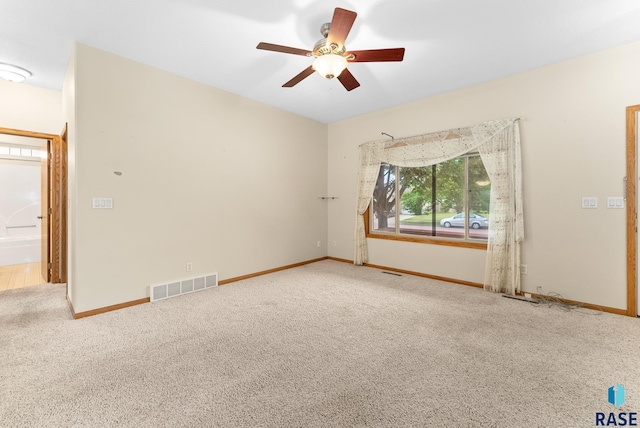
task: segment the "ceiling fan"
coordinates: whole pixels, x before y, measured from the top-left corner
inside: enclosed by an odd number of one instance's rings
[[[315,58],[310,66],[284,84],[283,87],[293,87],[316,71],[325,78],[330,79],[337,77],[348,92],[361,85],[347,68],[347,64],[353,62],[374,62],[403,61],[405,48],[380,49],[353,51],[347,51],[344,44],[357,16],[355,12],[336,7],[331,23],[326,23],[321,26],[321,33],[323,38],[319,40],[312,51],[262,42],[257,45],[257,49],[306,56]]]

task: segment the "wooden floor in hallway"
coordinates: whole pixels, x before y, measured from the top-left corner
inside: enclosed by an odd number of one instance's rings
[[[20,288],[47,283],[41,276],[41,262],[32,262],[34,263],[18,264],[16,265],[0,266],[0,291]]]

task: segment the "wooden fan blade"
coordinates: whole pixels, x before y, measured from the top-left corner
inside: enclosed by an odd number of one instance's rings
[[[356,80],[354,76],[350,73],[348,69],[344,69],[340,75],[338,76],[338,80],[340,81],[347,91],[350,91],[360,86],[359,82]]]
[[[335,44],[339,47],[343,46],[357,16],[356,12],[351,11],[336,7],[332,20],[329,32],[327,38],[328,45]]]
[[[304,70],[289,81],[284,84],[283,87],[292,87],[299,83],[301,81],[315,72],[315,70],[311,67],[313,66],[310,66]]]
[[[402,61],[404,56],[405,48],[393,48],[391,49],[378,49],[372,50],[350,51],[345,54],[345,56],[354,55],[354,59],[348,59],[349,62],[375,62],[398,61]]]
[[[307,56],[311,55],[311,52],[307,50],[296,48],[279,45],[268,43],[262,42],[257,45],[257,49],[272,51],[277,52]]]

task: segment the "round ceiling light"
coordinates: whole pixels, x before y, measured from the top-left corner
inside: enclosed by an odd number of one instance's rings
[[[347,66],[347,62],[346,58],[340,55],[332,54],[327,54],[316,57],[312,64],[312,68],[316,71],[322,76],[328,79],[331,79],[335,77],[338,77]]]
[[[13,82],[21,82],[30,77],[33,74],[27,70],[10,64],[0,63],[0,78]]]

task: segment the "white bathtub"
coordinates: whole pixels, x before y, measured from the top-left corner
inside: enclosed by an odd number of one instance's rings
[[[10,236],[0,237],[0,266],[37,262],[41,260],[41,237],[32,235],[24,235],[20,236]]]

